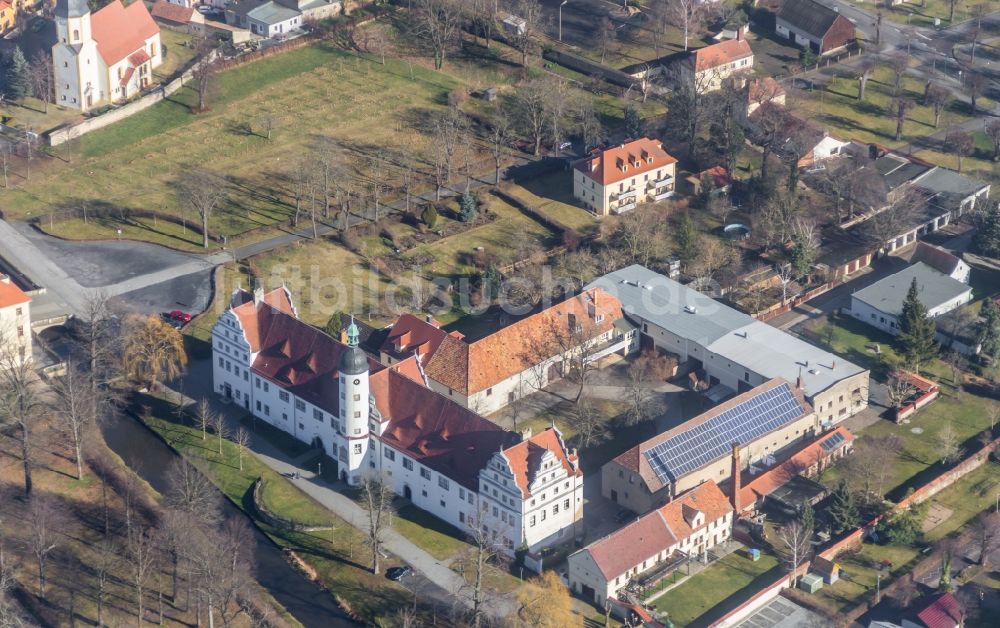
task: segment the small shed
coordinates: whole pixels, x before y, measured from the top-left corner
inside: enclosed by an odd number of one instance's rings
[[[798,584],[799,588],[809,593],[815,593],[823,587],[823,580],[820,576],[813,573],[809,573],[801,577]]]
[[[483,100],[488,102],[492,102],[496,100],[498,96],[498,89],[495,87],[491,87],[483,90],[482,95]]]
[[[503,29],[513,36],[523,36],[527,30],[527,23],[524,19],[514,15],[508,15],[502,22]]]
[[[810,573],[820,576],[824,583],[832,585],[839,579],[839,574],[841,567],[839,563],[820,557],[816,557],[812,562],[812,569]]]

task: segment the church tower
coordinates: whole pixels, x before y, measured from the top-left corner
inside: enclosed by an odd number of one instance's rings
[[[57,0],[55,15],[57,40],[52,49],[56,104],[86,111],[104,98],[99,85],[100,63],[96,41],[92,38],[91,23],[91,15],[87,0]]]
[[[341,354],[339,363],[340,403],[340,421],[343,428],[343,444],[339,461],[342,478],[351,486],[357,486],[366,470],[367,456],[369,445],[369,373],[368,357],[359,346],[359,331],[353,320],[347,330],[347,346]]]

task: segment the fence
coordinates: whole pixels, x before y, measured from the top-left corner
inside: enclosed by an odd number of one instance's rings
[[[843,282],[838,280],[825,283],[822,285],[806,291],[786,301],[777,303],[765,309],[753,314],[753,317],[763,322],[770,320],[793,309],[799,305],[827,292],[835,287],[839,286]]]
[[[176,78],[160,87],[154,91],[122,106],[74,125],[57,129],[49,132],[46,136],[50,146],[57,146],[91,132],[105,127],[136,114],[152,106],[178,91],[188,81],[192,78],[195,70],[201,64],[214,61],[216,54],[213,50],[202,60],[195,63]]]

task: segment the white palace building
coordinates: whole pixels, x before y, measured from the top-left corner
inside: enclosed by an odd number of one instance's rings
[[[558,429],[551,428],[529,437],[507,431],[430,388],[418,354],[386,367],[368,356],[359,346],[359,332],[353,321],[348,329],[346,345],[299,319],[287,289],[280,288],[267,293],[236,290],[230,306],[213,328],[213,387],[219,395],[305,443],[321,448],[337,462],[341,480],[356,487],[367,474],[380,478],[416,506],[463,530],[477,518],[510,552],[521,547],[533,552],[543,547],[572,539],[583,508],[583,476],[575,450],[568,450]]]

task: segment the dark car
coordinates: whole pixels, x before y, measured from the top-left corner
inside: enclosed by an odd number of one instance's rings
[[[625,523],[637,517],[636,513],[628,509],[620,509],[616,515],[616,521],[619,523]]]
[[[388,569],[386,572],[386,577],[394,581],[400,581],[404,578],[412,574],[412,569],[408,566],[397,566]]]

